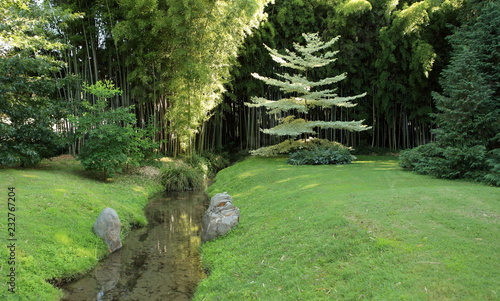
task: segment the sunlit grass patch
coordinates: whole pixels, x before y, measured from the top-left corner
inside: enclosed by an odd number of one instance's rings
[[[495,300],[500,282],[498,272],[500,264],[495,258],[500,252],[500,189],[469,182],[439,180],[402,171],[398,166],[397,158],[361,156],[354,164],[339,166],[286,166],[284,158],[250,158],[220,172],[215,183],[209,189],[211,194],[227,191],[241,211],[240,225],[227,236],[205,244],[202,249],[203,263],[212,274],[199,285],[194,300],[356,300],[360,299],[383,300]]]
[[[92,226],[100,211],[107,207],[112,207],[117,211],[121,220],[123,237],[136,225],[146,223],[143,209],[148,201],[148,197],[161,189],[153,180],[136,175],[122,175],[107,183],[95,180],[87,176],[80,164],[69,156],[43,161],[37,167],[28,169],[0,169],[0,187],[6,197],[8,187],[15,187],[16,199],[16,284],[17,288],[15,294],[8,293],[5,280],[0,283],[0,300],[59,300],[61,293],[46,280],[51,280],[55,283],[65,277],[75,277],[89,270],[108,252],[106,244],[93,233]],[[10,267],[7,263],[7,252],[0,252],[0,261],[4,271]],[[0,220],[0,232],[7,233],[7,218]]]

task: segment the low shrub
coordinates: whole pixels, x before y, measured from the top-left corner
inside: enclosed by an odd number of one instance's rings
[[[298,140],[290,139],[284,141],[278,144],[270,146],[257,149],[250,152],[252,155],[263,156],[273,156],[283,154],[290,154],[296,152],[300,150],[311,150],[315,149],[319,147],[321,148],[344,149],[350,149],[338,142],[332,141],[326,139],[312,138],[307,139],[302,139]]]
[[[419,173],[424,174],[434,174],[432,163],[437,163],[438,159],[443,157],[443,153],[441,148],[437,147],[437,145],[433,143],[428,144],[419,146],[415,148],[402,151],[399,158],[399,165],[403,168],[409,170],[413,170]]]
[[[196,190],[200,190],[204,188],[204,176],[199,170],[188,165],[183,163],[178,163],[176,164],[170,164],[160,169],[160,178],[161,184],[165,187],[166,191],[175,191]]]
[[[63,136],[53,132],[51,128],[45,129],[27,124],[16,131],[4,126],[0,122],[0,166],[17,167],[31,167],[37,165],[42,159],[52,157],[62,153],[66,150],[66,146]]]
[[[401,152],[399,162],[400,166],[406,169],[414,171],[420,174],[424,174],[433,176],[437,178],[452,179],[456,179],[461,178],[484,182],[497,186],[500,184],[500,155],[493,152],[487,152],[485,147],[481,145],[477,145],[469,147],[442,147],[435,143],[430,143],[412,149]]]
[[[342,164],[349,164],[355,157],[351,155],[348,148],[344,147],[339,147],[335,148],[331,147],[328,148],[324,147],[317,147],[313,149],[298,150],[290,155],[287,161],[288,164],[297,165],[322,165],[333,164],[337,165]]]
[[[127,147],[126,141],[122,138],[126,136],[121,134],[126,132],[126,129],[116,126],[111,125],[110,127],[114,127],[114,130],[100,135],[95,134],[88,138],[80,151],[78,158],[85,169],[94,173],[100,178],[105,179],[113,176],[122,171],[122,166],[126,163],[127,159],[126,151]]]

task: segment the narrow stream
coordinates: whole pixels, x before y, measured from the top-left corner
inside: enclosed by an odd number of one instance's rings
[[[97,301],[124,300],[144,301],[155,300],[170,300],[175,301],[190,300],[197,284],[204,276],[199,257],[199,247],[201,243],[201,237],[202,217],[208,201],[206,194],[202,192],[170,192],[165,196],[151,201],[145,210],[148,221],[148,226],[140,229],[134,230],[124,239],[122,249],[115,252],[103,261],[88,275],[63,287],[65,297],[61,300],[70,301],[99,300]]]

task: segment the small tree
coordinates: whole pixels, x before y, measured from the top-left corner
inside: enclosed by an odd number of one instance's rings
[[[346,97],[342,97],[338,95],[335,88],[323,88],[327,86],[338,83],[347,77],[346,73],[316,81],[310,80],[308,75],[312,69],[325,66],[335,61],[334,57],[339,51],[332,51],[322,52],[338,41],[339,37],[334,38],[327,42],[322,41],[318,34],[310,33],[304,34],[305,46],[294,43],[295,52],[285,49],[286,54],[279,53],[276,49],[272,49],[265,45],[264,46],[269,52],[273,60],[282,66],[296,70],[298,74],[276,74],[279,79],[265,77],[253,72],[253,77],[258,79],[269,85],[276,86],[284,93],[285,97],[277,100],[271,100],[260,97],[251,97],[252,103],[245,103],[250,107],[265,107],[269,114],[279,114],[287,117],[282,117],[279,124],[272,128],[263,130],[263,132],[272,135],[297,137],[303,134],[315,134],[315,128],[330,129],[340,129],[352,131],[362,131],[370,128],[362,124],[363,120],[359,121],[330,121],[308,120],[307,116],[310,109],[318,107],[329,108],[335,106],[348,108],[357,105],[351,102],[358,98],[364,97],[367,93]],[[302,114],[301,118],[292,114]],[[257,153],[264,153],[261,148]]]
[[[99,81],[95,85],[85,86],[84,91],[97,96],[96,103],[92,105],[87,101],[82,102],[85,111],[81,116],[72,118],[76,128],[75,135],[76,138],[83,138],[84,144],[79,155],[79,159],[86,170],[98,172],[105,178],[112,177],[116,172],[120,172],[124,164],[129,163],[139,164],[142,160],[146,159],[145,153],[152,154],[155,147],[150,137],[145,136],[149,131],[133,128],[136,121],[135,113],[130,113],[134,106],[113,109],[108,106],[107,99],[115,96],[121,94],[120,90],[114,87],[114,84],[109,81]]]

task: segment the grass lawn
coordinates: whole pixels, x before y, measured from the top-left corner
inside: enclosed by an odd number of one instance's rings
[[[0,300],[59,300],[61,293],[45,280],[72,276],[87,271],[95,265],[98,260],[107,254],[107,245],[93,233],[92,226],[101,210],[109,206],[115,209],[120,217],[122,225],[122,235],[126,235],[132,226],[146,223],[143,209],[150,196],[162,188],[142,175],[122,175],[110,182],[101,182],[88,178],[77,160],[66,158],[59,158],[53,161],[44,160],[36,169],[0,169],[0,194],[2,199],[0,229],[4,246],[0,254],[1,277],[0,286]],[[10,272],[8,243],[7,239],[10,231],[7,226],[7,202],[9,187],[15,187],[15,229],[16,247],[15,252],[16,293],[7,292],[7,276]]]
[[[500,300],[500,189],[475,183],[435,179],[400,170],[396,157],[360,157],[353,164],[338,166],[288,166],[283,158],[249,158],[220,172],[209,190],[210,195],[226,191],[233,197],[234,204],[241,209],[240,225],[226,236],[205,244],[202,248],[203,264],[211,273],[198,287],[194,300],[483,300]]]

